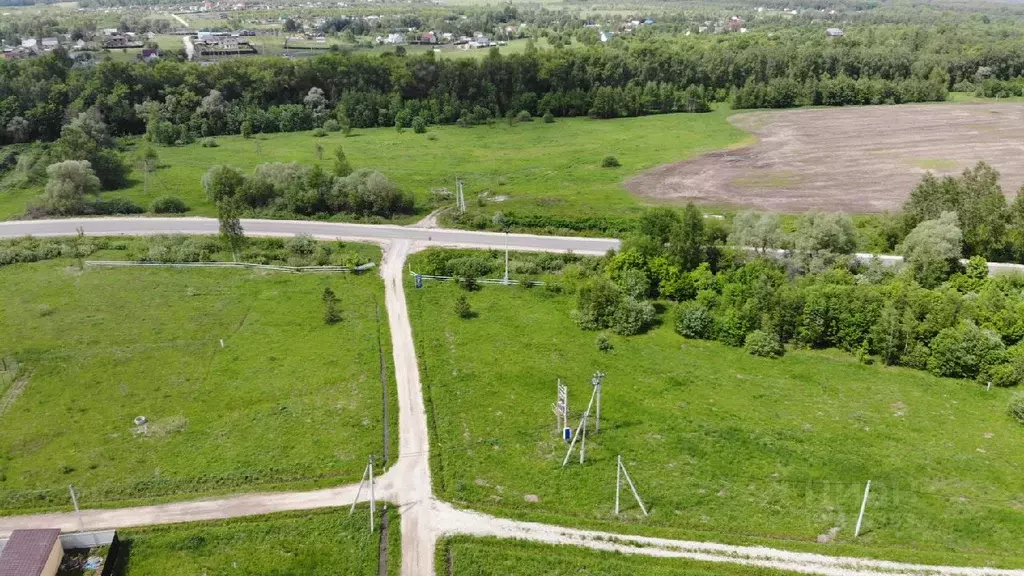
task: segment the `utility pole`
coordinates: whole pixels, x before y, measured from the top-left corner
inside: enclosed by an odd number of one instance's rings
[[[857,522],[855,529],[855,538],[859,536],[866,507],[868,500],[871,485],[871,481],[869,480],[866,485],[866,486]]]
[[[587,408],[573,437],[566,455],[563,461],[563,468],[567,464],[577,440],[579,437],[582,431],[585,437],[585,427],[586,421],[589,416],[594,401],[595,395],[593,391]],[[581,465],[583,462],[583,452],[581,448]]]
[[[508,237],[508,233],[506,230],[505,235],[505,262],[504,279],[504,283],[507,287],[509,284],[509,252]]]
[[[648,512],[637,491],[634,484],[629,475],[622,461],[621,455],[619,455],[617,461],[617,476],[616,489],[615,514],[619,515],[619,495],[621,484],[620,474],[624,476],[631,489],[633,495],[640,507],[645,517],[648,516]]]
[[[375,495],[374,490],[373,468],[374,460],[374,456],[370,454],[368,467],[369,475],[370,503],[370,533],[372,534],[374,530]]]
[[[76,494],[74,490],[73,485],[69,484],[69,490],[71,498],[75,511],[79,521],[80,529],[83,532],[85,532],[84,520],[81,514]]]
[[[596,394],[596,419],[595,432],[599,432],[600,428],[601,391],[602,380],[605,375],[603,372],[597,371],[592,378],[591,381],[594,387]]]

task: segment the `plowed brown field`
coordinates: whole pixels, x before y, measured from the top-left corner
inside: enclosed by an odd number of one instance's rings
[[[1002,187],[1009,197],[1024,183],[1024,104],[975,104],[907,105],[749,112],[733,115],[728,119],[735,125],[756,135],[758,142],[748,147],[721,151],[643,172],[626,183],[627,188],[637,195],[656,200],[754,208],[779,212],[800,212],[815,210],[872,213],[898,209],[924,173],[952,174],[983,160],[1000,170]]]

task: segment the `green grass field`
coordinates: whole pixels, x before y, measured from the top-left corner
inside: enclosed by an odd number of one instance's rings
[[[563,576],[574,575],[633,576],[639,574],[647,576],[782,576],[789,573],[771,569],[670,558],[661,558],[591,550],[569,546],[558,546],[515,540],[501,540],[489,538],[451,537],[439,542],[436,558],[436,573],[440,576]]]
[[[119,531],[118,536],[126,545],[118,556],[115,573],[124,576],[191,576],[200,574],[275,575],[298,574],[314,576],[364,576],[378,573],[380,557],[380,531],[371,534],[368,529],[368,507],[361,505],[351,517],[347,509],[333,509],[315,512],[285,513],[222,521],[182,524]],[[401,554],[397,512],[391,512],[392,527],[389,531],[388,572],[397,575]]]
[[[468,296],[477,318],[460,320],[452,308],[461,289],[451,284],[428,283],[424,289],[409,288],[408,297],[434,439],[433,464],[435,488],[441,498],[500,515],[618,531],[741,542],[920,561],[1024,566],[1024,557],[1014,535],[1024,530],[1024,504],[1019,462],[1024,458],[1024,428],[1005,415],[1010,390],[987,391],[974,383],[936,378],[919,371],[859,363],[853,356],[836,351],[793,350],[780,360],[761,359],[714,342],[684,340],[672,331],[668,317],[649,333],[631,338],[610,336],[614,351],[601,353],[595,345],[596,333],[580,331],[569,318],[574,298],[542,289],[487,287]],[[597,369],[606,372],[599,434],[587,438],[587,463],[560,467],[567,447],[557,436],[552,411],[558,377],[568,384],[574,426],[592,393],[589,378]],[[622,516],[613,516],[616,457],[621,454],[652,514],[645,519],[627,492]],[[854,526],[866,480],[874,481],[863,535],[854,541]],[[817,536],[840,529],[831,545],[815,544]]]
[[[617,217],[639,212],[641,203],[621,186],[624,180],[638,171],[744,141],[745,135],[726,121],[727,110],[723,108],[709,114],[695,115],[681,114],[612,120],[560,119],[552,125],[537,121],[509,126],[503,122],[490,126],[463,128],[454,126],[432,127],[427,135],[385,128],[356,130],[347,139],[339,133],[316,139],[309,132],[272,134],[248,141],[237,136],[218,137],[219,148],[202,148],[198,142],[185,147],[158,147],[161,168],[153,175],[149,192],[145,193],[142,174],[133,174],[134,186],[107,195],[128,197],[146,208],[157,196],[174,195],[186,200],[195,215],[214,215],[216,209],[206,200],[199,181],[211,165],[228,164],[247,170],[266,162],[317,163],[316,144],[324,148],[323,166],[330,167],[332,151],[341,144],[353,166],[378,169],[405,189],[413,192],[421,205],[428,200],[432,188],[454,188],[455,177],[463,178],[470,209],[491,213],[500,210],[574,218],[582,214]],[[0,218],[8,219],[25,211],[26,203],[42,193],[42,187],[0,191]],[[619,168],[600,168],[601,159],[607,154],[615,154],[623,165]],[[477,206],[476,196],[485,192],[504,201],[484,201],[484,207]]]
[[[391,357],[381,282],[376,274],[299,275],[238,270],[192,269],[81,269],[71,260],[0,267],[0,358],[19,364],[17,376],[1,380],[23,382],[21,393],[12,398],[10,384],[4,386],[0,414],[0,510],[67,507],[67,484],[74,484],[84,505],[92,507],[244,490],[333,485],[359,480],[368,455],[382,452],[382,399],[378,329],[386,363]],[[321,293],[329,285],[340,299],[341,323],[324,325]],[[132,419],[141,415],[150,420],[145,429],[136,428]],[[391,426],[397,426],[397,410],[391,393]],[[376,302],[381,302],[381,324],[378,328]],[[111,259],[108,254],[97,253],[93,259]]]

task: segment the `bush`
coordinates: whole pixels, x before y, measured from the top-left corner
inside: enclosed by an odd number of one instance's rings
[[[631,297],[627,297],[618,304],[612,319],[612,329],[618,334],[625,336],[635,335],[644,331],[654,321],[655,313],[653,305],[647,301],[637,300]]]
[[[616,157],[612,155],[608,155],[602,159],[601,166],[607,168],[612,168],[619,167],[622,165]]]
[[[759,330],[755,330],[747,335],[745,341],[745,348],[749,354],[762,357],[771,358],[781,357],[784,353],[784,347],[776,335]]]
[[[187,212],[189,208],[183,200],[174,196],[162,196],[155,199],[151,204],[150,211],[157,214],[178,214]]]
[[[427,129],[427,124],[425,120],[421,117],[417,117],[412,120],[411,126],[415,134],[421,134],[426,133]]]
[[[202,140],[201,146],[205,148],[214,148],[219,146],[218,142],[212,137],[207,137]]]
[[[338,121],[334,119],[329,119],[324,123],[323,128],[328,132],[337,132],[341,130],[341,127]]]
[[[517,114],[516,119],[520,122],[532,122],[533,118],[530,113],[526,110],[522,110]]]
[[[466,256],[449,260],[446,265],[447,275],[468,278],[476,278],[488,276],[492,271],[492,265],[491,261],[485,258],[472,256]]]
[[[603,277],[596,277],[581,285],[577,294],[577,304],[573,314],[574,320],[581,329],[588,330],[596,330],[612,327],[614,317],[623,299],[622,295],[617,286],[609,280]]]
[[[144,208],[125,198],[119,197],[111,198],[98,198],[87,204],[82,212],[85,215],[109,215],[140,214],[145,212]]]
[[[606,352],[612,350],[613,347],[606,334],[599,334],[596,339],[595,343],[598,350]]]
[[[312,135],[315,137],[319,138],[327,136],[327,132],[325,129],[321,128],[317,128],[313,130]]]
[[[1013,395],[1010,401],[1008,409],[1008,414],[1022,424],[1024,424],[1024,393],[1018,392]]]
[[[555,121],[553,114],[549,111],[548,111],[544,113],[543,118],[543,122],[546,123],[554,123]]]
[[[928,370],[939,376],[958,378],[974,378],[1005,361],[1005,348],[1000,338],[994,332],[979,328],[971,321],[962,321],[957,326],[940,331],[931,343],[931,355],[928,362]]]
[[[432,141],[436,141],[438,136],[434,133],[428,133],[426,136],[427,140]]]
[[[455,303],[455,311],[458,317],[464,319],[469,319],[473,317],[473,312],[465,294],[460,294]]]
[[[713,339],[714,318],[709,309],[698,301],[686,301],[675,308],[675,331],[683,337],[694,339]]]

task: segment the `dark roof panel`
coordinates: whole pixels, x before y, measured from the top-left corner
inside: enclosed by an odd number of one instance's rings
[[[0,557],[0,576],[38,576],[44,568],[55,543],[59,537],[60,529],[36,529],[32,530],[17,530],[13,531]]]

